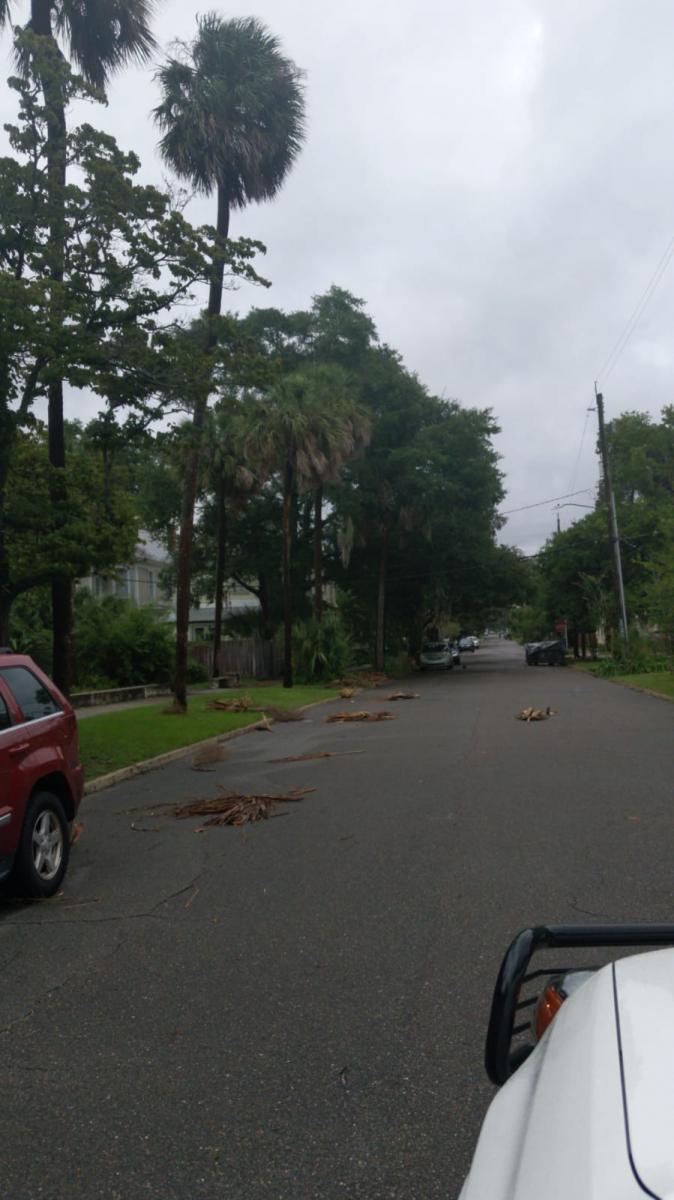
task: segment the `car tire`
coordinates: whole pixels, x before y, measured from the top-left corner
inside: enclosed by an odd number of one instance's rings
[[[34,897],[45,898],[53,895],[58,891],[67,870],[70,850],[69,827],[63,804],[57,795],[46,790],[35,792],[27,807],[15,863],[15,871],[17,882],[23,894]]]

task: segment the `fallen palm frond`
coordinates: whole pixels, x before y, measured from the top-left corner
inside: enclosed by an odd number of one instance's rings
[[[333,685],[345,688],[361,689],[364,688],[373,688],[387,685],[393,682],[391,678],[380,672],[370,671],[365,670],[358,672],[353,672],[335,681]]]
[[[71,830],[71,835],[70,837],[71,845],[75,846],[80,839],[84,830],[84,825],[80,822],[74,820]]]
[[[342,686],[340,690],[340,698],[345,699],[351,699],[355,694],[357,689],[352,686]]]
[[[361,750],[355,750],[353,751],[329,752],[322,751],[314,753],[309,753],[301,755],[293,755],[275,759],[268,761],[273,764],[283,764],[299,762],[361,754],[365,752]]]
[[[187,819],[194,816],[208,816],[203,826],[217,826],[222,825],[239,826],[267,819],[274,808],[284,803],[301,801],[305,795],[316,790],[312,788],[302,788],[283,794],[244,794],[222,790],[220,796],[195,800],[185,805],[178,805],[173,810],[173,815],[179,819]]]
[[[253,703],[250,697],[245,696],[228,699],[214,699],[208,702],[206,708],[210,710],[229,712],[246,712],[252,709]]]
[[[554,711],[549,706],[544,710],[538,709],[531,707],[524,708],[516,715],[516,719],[527,722],[536,721],[540,721],[548,719],[552,715],[554,715]]]
[[[391,694],[386,698],[390,701],[410,700],[420,698],[418,693],[400,691]]]
[[[198,771],[204,771],[212,769],[211,765],[225,760],[229,757],[223,746],[210,744],[203,747],[194,754],[191,761],[191,769]]]
[[[327,723],[368,722],[375,722],[395,719],[392,713],[384,710],[379,712],[355,711],[357,712],[344,711],[333,714],[325,718]]]
[[[254,710],[262,712],[265,717],[270,717],[277,722],[282,722],[301,721],[305,719],[305,715],[300,711],[292,709],[287,709],[276,706],[271,705]]]

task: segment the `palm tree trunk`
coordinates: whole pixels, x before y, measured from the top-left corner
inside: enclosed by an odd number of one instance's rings
[[[292,540],[292,520],[294,489],[294,474],[291,463],[287,461],[284,473],[283,516],[283,551],[282,574],[284,628],[284,657],[283,688],[293,688],[292,662],[292,628],[293,618],[291,564]]]
[[[322,621],[323,609],[323,585],[322,548],[323,526],[323,489],[320,485],[316,490],[314,496],[314,616],[317,622]]]
[[[385,646],[384,637],[385,615],[386,580],[389,532],[386,528],[383,535],[380,553],[378,575],[375,656],[374,666],[377,671],[384,671],[384,654]]]
[[[196,396],[193,414],[193,442],[189,452],[184,474],[177,568],[176,631],[176,652],[174,686],[175,707],[185,713],[187,708],[187,663],[194,512],[202,447],[202,438],[210,388],[207,384]],[[208,313],[209,319],[219,316],[221,310],[224,273],[224,252],[214,254],[209,296]],[[222,244],[227,240],[229,229],[230,206],[224,190],[219,186],[218,193],[217,232]],[[211,354],[217,342],[216,330],[209,325],[204,349],[206,354]]]
[[[65,259],[66,224],[65,218],[66,152],[66,122],[63,92],[57,69],[60,56],[52,31],[52,0],[31,0],[31,22],[34,33],[50,41],[54,61],[37,64],[47,116],[47,162],[49,218],[49,269],[52,285],[50,301],[52,325],[57,335],[63,322],[62,299]],[[53,656],[52,675],[56,684],[65,695],[69,694],[72,682],[73,636],[72,579],[60,573],[52,578],[52,622]],[[50,475],[50,497],[57,524],[65,522],[67,499],[65,476],[66,462],[62,378],[50,379],[48,387],[48,434],[49,460],[53,470]]]
[[[227,514],[225,496],[224,478],[221,471],[218,476],[217,497],[217,547],[215,581],[215,603],[213,645],[213,675],[220,674],[218,661],[221,647],[221,640],[224,580],[225,573],[227,531]]]

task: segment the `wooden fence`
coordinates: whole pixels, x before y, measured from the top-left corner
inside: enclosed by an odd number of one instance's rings
[[[190,642],[189,647],[189,657],[204,667],[210,677],[236,671],[243,677],[262,679],[275,678],[280,675],[282,668],[282,653],[273,641],[256,638],[247,639],[229,639],[222,642],[218,658],[217,670],[214,670],[212,644],[205,642]]]

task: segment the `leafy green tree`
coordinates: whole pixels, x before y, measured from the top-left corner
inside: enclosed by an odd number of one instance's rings
[[[366,422],[352,403],[345,374],[337,367],[314,363],[282,377],[265,398],[247,442],[248,452],[260,463],[281,476],[283,497],[283,549],[282,572],[284,618],[284,687],[292,687],[292,657],[293,596],[291,566],[297,498],[303,491],[314,490],[338,475],[342,463],[357,452],[360,440],[366,438]]]
[[[280,190],[301,149],[304,135],[304,101],[300,73],[294,63],[282,54],[278,40],[255,18],[224,20],[214,13],[199,18],[197,35],[191,44],[182,46],[181,53],[168,59],[158,73],[163,98],[154,115],[163,134],[160,144],[161,153],[175,172],[205,194],[217,192],[216,250],[213,258],[208,305],[209,326],[205,348],[208,357],[218,341],[213,319],[221,314],[225,252],[232,208],[241,208],[249,203],[273,198]],[[185,472],[177,576],[177,635],[175,697],[178,708],[186,711],[186,675],[193,526],[201,447],[209,390],[208,385],[197,394],[193,410],[194,445]]]
[[[159,319],[199,281],[207,277],[213,248],[207,231],[193,230],[165,193],[134,181],[140,164],[135,156],[122,153],[112,138],[85,125],[67,134],[68,159],[77,170],[77,180],[65,189],[65,273],[59,285],[62,307],[56,312],[49,299],[54,286],[50,272],[51,232],[47,154],[48,122],[39,82],[31,77],[11,81],[20,98],[19,124],[8,127],[13,156],[0,159],[0,630],[6,630],[11,602],[29,583],[20,584],[10,561],[4,514],[8,500],[8,478],[18,432],[31,424],[34,401],[48,394],[53,376],[77,388],[87,387],[123,406],[138,394],[167,387],[166,333],[157,329]],[[254,279],[252,243],[229,242],[227,252],[230,270]],[[188,365],[174,358],[185,370],[171,375],[194,387],[202,354]],[[71,511],[62,488],[46,508],[54,519]],[[62,62],[67,102],[81,94],[81,87]],[[55,560],[54,571],[72,579],[65,559],[61,569]]]
[[[48,203],[49,242],[45,265],[52,284],[48,297],[52,321],[58,324],[68,320],[63,294],[67,238],[65,193],[68,156],[66,118],[69,85],[58,37],[62,39],[69,55],[90,85],[103,90],[111,74],[131,60],[146,61],[155,46],[148,24],[153,5],[147,0],[95,0],[85,6],[72,0],[30,0],[30,36],[16,39],[17,60],[25,78],[37,77],[42,90],[46,120],[46,196]],[[67,692],[72,665],[72,591],[69,577],[57,571],[52,582],[54,653],[53,671],[56,682]],[[55,469],[52,476],[52,498],[57,506],[64,501],[66,453],[65,449],[63,379],[53,363],[47,384],[50,463]],[[10,21],[10,0],[0,0],[0,28]]]

